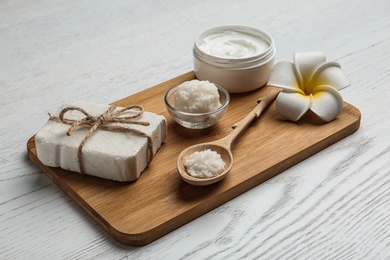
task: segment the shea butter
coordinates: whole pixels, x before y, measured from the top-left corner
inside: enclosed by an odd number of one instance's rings
[[[184,161],[184,165],[188,174],[194,177],[201,178],[207,178],[214,177],[222,173],[225,167],[225,163],[221,157],[221,155],[216,152],[208,149],[202,151],[193,153],[188,156]]]
[[[218,88],[212,83],[208,81],[200,81],[195,79],[193,80],[187,81],[181,84],[177,87],[175,97],[174,108],[178,110],[183,112],[196,113],[206,113],[211,111],[221,106],[219,99],[220,97],[218,92]]]

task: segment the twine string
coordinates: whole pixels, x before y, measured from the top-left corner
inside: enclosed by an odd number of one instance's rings
[[[89,130],[79,145],[77,155],[78,165],[81,173],[85,174],[82,151],[85,144],[90,137],[99,129],[114,132],[128,133],[136,136],[145,137],[148,139],[148,163],[150,162],[153,156],[153,141],[151,137],[145,133],[139,130],[133,128],[129,128],[123,125],[138,125],[149,126],[151,123],[135,120],[143,114],[143,107],[136,105],[131,105],[121,109],[115,110],[117,106],[115,105],[110,105],[104,113],[98,116],[93,116],[83,109],[75,106],[69,106],[62,109],[58,117],[49,114],[50,120],[54,120],[59,121],[70,126],[67,132],[68,137],[73,134],[77,127],[89,127]],[[79,120],[70,119],[65,117],[66,113],[70,111],[80,111],[85,117]],[[135,112],[130,115],[123,116],[128,110]]]

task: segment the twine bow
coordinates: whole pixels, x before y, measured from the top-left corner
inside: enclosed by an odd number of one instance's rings
[[[151,125],[147,122],[138,121],[133,119],[139,118],[144,112],[142,107],[137,105],[132,105],[115,111],[117,105],[110,105],[106,112],[98,116],[93,116],[80,107],[72,106],[66,107],[62,109],[58,117],[53,116],[49,114],[51,120],[58,120],[65,124],[70,125],[66,135],[71,136],[78,126],[91,127],[78,147],[78,152],[77,156],[80,173],[85,173],[82,155],[82,150],[86,142],[93,133],[100,129],[115,132],[129,133],[137,136],[146,137],[148,140],[148,163],[152,159],[153,155],[152,147],[153,148],[152,138],[143,132],[136,129],[126,127],[119,124],[134,125],[141,125],[146,126]],[[79,111],[86,116],[80,120],[77,120],[66,118],[65,115],[69,111]],[[120,116],[130,109],[136,112],[136,113],[129,116]]]

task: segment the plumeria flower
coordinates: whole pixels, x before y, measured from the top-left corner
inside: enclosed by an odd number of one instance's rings
[[[313,52],[294,53],[293,58],[293,63],[286,61],[277,62],[274,66],[268,84],[283,89],[278,96],[276,100],[276,110],[283,116],[292,121],[297,121],[310,110],[322,120],[326,122],[332,121],[339,115],[343,108],[343,100],[338,91],[339,90],[350,85],[350,81],[343,73],[339,64],[335,62],[326,62],[326,55],[322,52],[313,51]]]

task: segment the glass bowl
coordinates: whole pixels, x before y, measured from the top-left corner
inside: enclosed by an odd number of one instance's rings
[[[220,120],[227,110],[230,100],[230,96],[227,90],[216,84],[215,84],[218,89],[219,99],[221,106],[209,112],[203,113],[192,113],[180,111],[174,108],[174,103],[177,86],[170,89],[166,94],[164,98],[166,108],[172,118],[179,124],[187,128],[192,129],[202,129],[207,128],[215,124]]]

